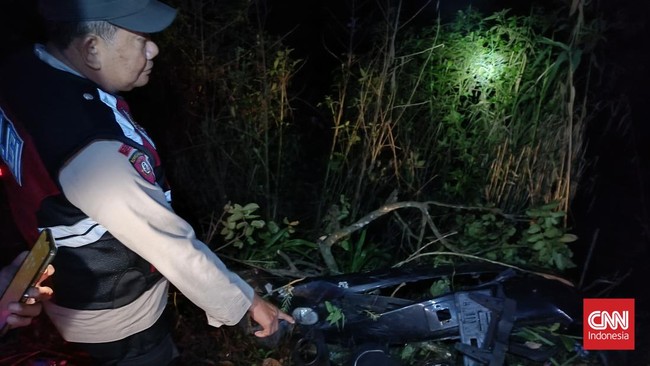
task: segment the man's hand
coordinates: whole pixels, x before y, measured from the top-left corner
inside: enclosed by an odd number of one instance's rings
[[[54,291],[49,287],[40,286],[41,282],[43,281],[54,273],[54,267],[50,264],[39,280],[35,287],[31,287],[28,291],[29,296],[25,303],[13,302],[8,304],[7,308],[11,313],[7,318],[6,323],[11,328],[23,327],[31,324],[32,319],[40,314],[42,310],[42,306],[41,302],[49,299]],[[4,290],[9,284],[14,275],[29,252],[23,252],[15,258],[11,264],[5,267],[0,270],[0,290]]]
[[[259,295],[255,294],[249,312],[253,320],[260,325],[262,329],[254,332],[255,336],[260,337],[268,337],[277,331],[279,320],[285,320],[292,324],[296,323],[293,318],[287,314],[281,311],[274,305],[262,299]]]

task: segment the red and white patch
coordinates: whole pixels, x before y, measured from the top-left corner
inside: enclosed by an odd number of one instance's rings
[[[129,157],[134,149],[134,148],[128,145],[124,144],[122,144],[118,151],[122,154],[128,157]]]
[[[149,161],[148,156],[140,151],[128,145],[124,144],[119,149],[120,153],[128,157],[129,161],[133,166],[138,173],[147,181],[152,184],[155,184],[155,176],[153,168]]]

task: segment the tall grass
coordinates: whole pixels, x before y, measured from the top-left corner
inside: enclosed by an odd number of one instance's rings
[[[287,193],[281,189],[288,184],[292,160],[296,156],[295,147],[286,142],[293,133],[290,128],[291,116],[288,93],[289,84],[298,62],[291,57],[291,51],[277,39],[262,32],[263,19],[249,16],[252,4],[247,1],[222,2],[206,0],[193,0],[177,3],[182,10],[176,24],[165,34],[164,47],[172,52],[163,60],[178,73],[171,75],[183,89],[183,104],[179,124],[175,131],[183,135],[174,137],[187,143],[171,153],[172,173],[184,184],[178,187],[183,200],[182,204],[199,220],[204,220],[208,229],[212,217],[218,217],[227,202],[258,202],[268,217],[276,217],[281,204],[288,201],[280,197]]]
[[[574,114],[576,93],[572,74],[580,62],[581,52],[567,44],[552,40],[545,24],[536,16],[509,16],[505,11],[486,17],[472,11],[460,14],[453,24],[428,28],[399,38],[400,48],[395,51],[397,20],[387,24],[383,40],[367,59],[345,65],[337,94],[328,100],[335,130],[324,191],[331,192],[334,198],[344,193],[358,208],[365,205],[361,201],[382,202],[375,199],[378,193],[389,194],[392,190],[385,187],[399,187],[400,194],[408,198],[439,199],[496,205],[510,212],[520,212],[528,206],[559,200],[565,209],[571,196],[570,185],[574,172],[571,163],[577,159],[582,137],[582,119]]]
[[[325,101],[331,113],[334,131],[323,189],[322,211],[337,203],[343,195],[350,203],[350,223],[397,196],[402,200],[439,201],[482,207],[492,207],[525,223],[532,218],[526,212],[535,207],[553,207],[565,220],[583,164],[582,157],[584,123],[590,118],[588,92],[591,64],[583,58],[581,37],[592,36],[583,26],[582,3],[572,9],[568,19],[562,18],[569,31],[554,32],[556,25],[534,11],[527,15],[513,15],[503,11],[487,16],[471,10],[459,13],[454,22],[407,30],[406,25],[400,24],[400,2],[382,2],[385,20],[374,48],[364,55],[348,54],[341,58],[340,78],[334,93]],[[460,242],[466,241],[455,217],[464,213],[437,210],[440,226],[461,232]],[[568,256],[556,263],[570,263],[571,251],[564,252],[565,241],[561,251]],[[387,236],[388,246],[394,248],[396,237]],[[566,231],[567,221],[556,224]],[[421,242],[410,248],[420,251]],[[410,221],[401,219],[401,226]],[[512,245],[504,240],[501,245]]]

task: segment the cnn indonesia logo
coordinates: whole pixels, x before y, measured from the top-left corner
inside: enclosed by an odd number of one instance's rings
[[[583,333],[584,348],[587,350],[633,350],[635,345],[634,336],[634,299],[583,299],[584,326]]]

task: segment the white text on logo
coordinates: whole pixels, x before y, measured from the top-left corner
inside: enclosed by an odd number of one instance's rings
[[[629,311],[614,311],[610,312],[604,311],[594,311],[588,315],[588,324],[592,329],[597,330],[603,330],[609,328],[616,331],[619,327],[624,330],[627,330],[629,326]]]

